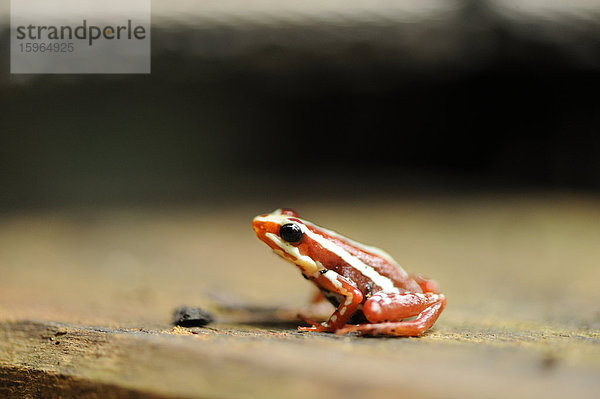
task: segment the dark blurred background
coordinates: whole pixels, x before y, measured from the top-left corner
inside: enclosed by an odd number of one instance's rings
[[[413,191],[562,190],[597,191],[600,187],[600,5],[592,2],[466,1],[384,2],[351,1],[344,5],[313,2],[153,2],[152,71],[151,75],[10,75],[8,15],[5,7],[0,38],[0,202],[2,208],[121,204],[147,204],[229,200],[238,201],[265,195],[344,196],[376,192],[389,196]]]

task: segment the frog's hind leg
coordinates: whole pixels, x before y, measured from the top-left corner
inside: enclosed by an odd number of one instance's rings
[[[410,276],[420,287],[424,293],[428,292],[439,293],[439,286],[437,282],[433,280],[429,279],[426,278],[418,274],[410,274]]]
[[[351,332],[357,332],[362,335],[419,336],[429,329],[435,322],[444,308],[446,303],[445,295],[434,293],[427,293],[423,294],[407,292],[400,294],[393,294],[379,293],[374,295],[365,302],[363,309],[364,315],[372,324],[347,325],[336,331],[336,334],[345,334]],[[400,320],[416,316],[415,320],[405,321]]]

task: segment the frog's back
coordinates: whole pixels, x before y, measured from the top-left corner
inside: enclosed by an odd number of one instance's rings
[[[390,292],[422,292],[421,288],[395,260],[383,250],[357,242],[334,231],[306,222],[307,227],[314,233],[322,236],[331,244],[329,250],[340,258],[345,266],[349,266],[344,269],[339,266],[340,260],[332,260],[329,265],[325,265],[355,282],[360,290],[364,293],[374,293],[379,291]],[[348,255],[353,258],[348,260]]]

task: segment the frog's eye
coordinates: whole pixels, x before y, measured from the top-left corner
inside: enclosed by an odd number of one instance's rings
[[[281,226],[280,230],[280,234],[281,238],[288,242],[293,243],[299,242],[302,239],[303,233],[299,225],[293,223],[289,223]]]

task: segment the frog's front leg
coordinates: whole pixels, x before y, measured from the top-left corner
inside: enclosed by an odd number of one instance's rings
[[[427,292],[423,294],[407,292],[398,294],[394,293],[379,293],[374,295],[366,301],[363,307],[364,316],[373,324],[349,325],[336,331],[336,334],[345,334],[351,332],[358,332],[362,335],[415,336],[421,335],[433,325],[446,305],[446,300],[443,294]],[[416,316],[415,320],[405,321],[400,320]]]
[[[297,327],[301,331],[334,332],[343,327],[356,311],[363,299],[363,294],[358,288],[347,279],[332,270],[328,270],[324,269],[316,278],[312,279],[318,286],[326,290],[345,297],[345,299],[334,312],[330,317],[328,321],[323,323],[318,323],[304,317],[303,320],[312,325],[311,327]]]

